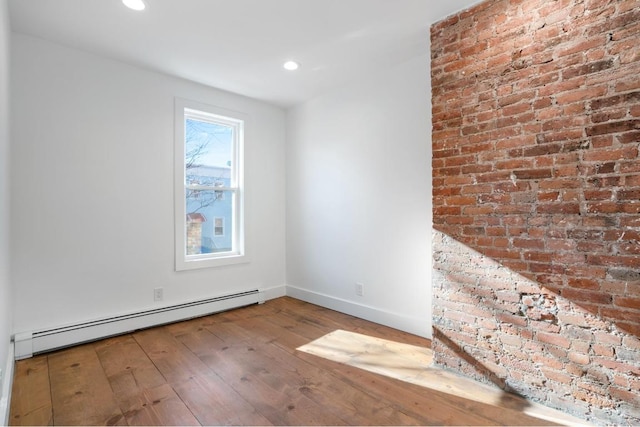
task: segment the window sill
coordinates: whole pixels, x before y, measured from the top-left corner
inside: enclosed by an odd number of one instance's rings
[[[212,268],[247,263],[251,262],[249,258],[246,254],[241,255],[235,254],[231,254],[227,255],[223,255],[209,258],[191,259],[176,259],[176,271],[181,271],[205,268]]]

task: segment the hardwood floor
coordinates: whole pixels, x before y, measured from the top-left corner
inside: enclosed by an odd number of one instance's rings
[[[440,390],[410,383],[304,352],[296,349],[337,330],[342,330],[426,348],[431,344],[428,340],[286,297],[266,303],[137,332],[75,347],[17,362],[11,405],[10,421],[12,425],[419,425],[557,425],[524,413],[527,402],[511,406],[504,407],[444,392],[450,385],[440,384]]]

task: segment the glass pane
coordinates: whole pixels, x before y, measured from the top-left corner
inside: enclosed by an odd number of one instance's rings
[[[186,185],[205,185],[230,186],[231,169],[233,157],[233,127],[227,125],[207,122],[190,118],[187,118],[185,124],[185,151]]]
[[[186,189],[186,228],[187,232],[186,241],[186,255],[192,255],[223,252],[229,252],[233,250],[233,191],[190,190]]]

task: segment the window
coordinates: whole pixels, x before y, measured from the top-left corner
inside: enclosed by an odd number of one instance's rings
[[[246,262],[244,239],[243,214],[243,144],[245,120],[242,115],[215,107],[176,98],[175,174],[176,270],[182,270]]]
[[[216,217],[214,220],[214,236],[218,237],[219,236],[224,236],[224,217]]]

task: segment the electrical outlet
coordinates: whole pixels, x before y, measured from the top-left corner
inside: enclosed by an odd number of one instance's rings
[[[356,282],[355,287],[355,291],[357,296],[364,296],[364,284],[359,282]]]
[[[154,301],[162,301],[163,299],[163,288],[159,287],[161,288],[155,288],[154,291]]]

